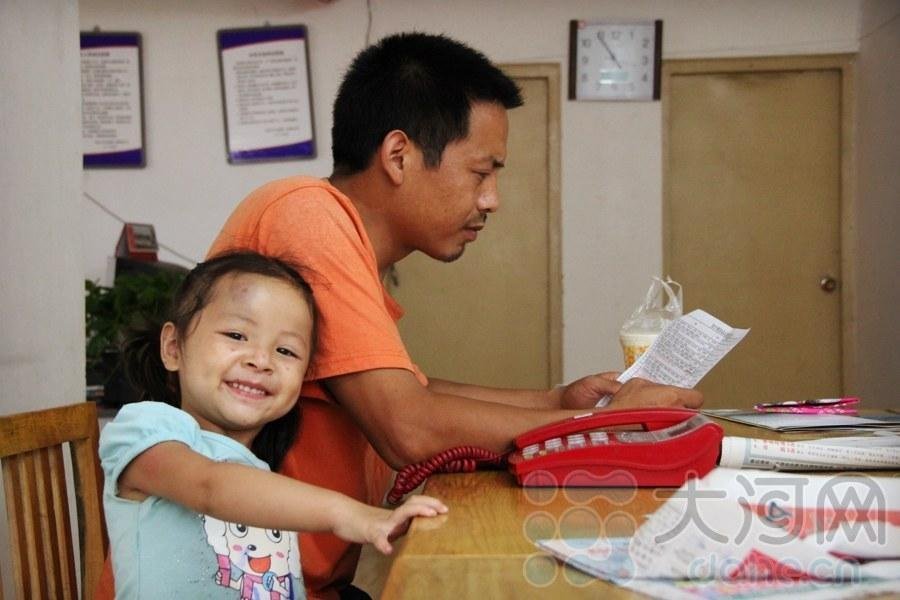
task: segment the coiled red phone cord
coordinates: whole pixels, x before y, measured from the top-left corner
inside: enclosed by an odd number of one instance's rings
[[[397,504],[402,500],[403,496],[416,488],[430,475],[437,472],[449,473],[456,472],[472,472],[479,466],[504,466],[507,454],[500,454],[481,448],[473,446],[460,446],[443,451],[427,460],[409,465],[399,470],[395,478],[393,486],[387,496],[387,501],[391,504]]]

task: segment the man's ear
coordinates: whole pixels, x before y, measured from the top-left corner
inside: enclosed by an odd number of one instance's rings
[[[166,322],[163,326],[160,335],[160,351],[161,359],[166,370],[173,372],[178,371],[181,361],[180,346],[176,328],[173,322]]]
[[[413,147],[412,142],[402,130],[393,130],[387,133],[379,149],[378,158],[383,170],[395,185],[402,185],[406,169],[409,167],[410,154]]]

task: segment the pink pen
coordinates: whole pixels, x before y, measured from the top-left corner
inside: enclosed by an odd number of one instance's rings
[[[858,414],[856,406],[859,402],[858,396],[832,399],[817,399],[802,401],[790,401],[775,403],[763,403],[755,405],[755,410],[759,412],[806,414],[833,414],[854,415]]]
[[[817,408],[811,407],[798,406],[794,407],[785,407],[757,408],[757,412],[774,413],[814,414],[831,414],[854,415],[858,415],[858,410],[854,408],[826,407]]]

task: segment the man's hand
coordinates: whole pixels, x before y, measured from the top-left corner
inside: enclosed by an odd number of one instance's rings
[[[703,404],[702,394],[696,390],[658,384],[639,378],[633,378],[622,385],[613,396],[608,408],[617,409],[662,407],[679,407],[697,409]]]
[[[559,408],[570,409],[576,409],[593,408],[601,398],[607,395],[613,395],[623,386],[615,378],[621,373],[615,372],[605,372],[598,374],[587,376],[577,380],[560,389],[561,395],[559,403]]]
[[[567,409],[582,409],[593,408],[601,398],[607,395],[613,396],[608,408],[618,409],[660,407],[674,407],[699,408],[703,401],[701,392],[673,386],[662,385],[638,378],[634,378],[623,384],[616,381],[619,372],[605,372],[582,378],[560,389],[559,407]]]

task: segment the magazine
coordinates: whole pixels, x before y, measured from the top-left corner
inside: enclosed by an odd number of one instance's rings
[[[537,545],[559,559],[588,574],[655,596],[691,598],[809,596],[817,598],[847,598],[900,588],[900,479],[886,477],[805,475],[716,468],[706,478],[688,480],[628,538],[539,539]]]

